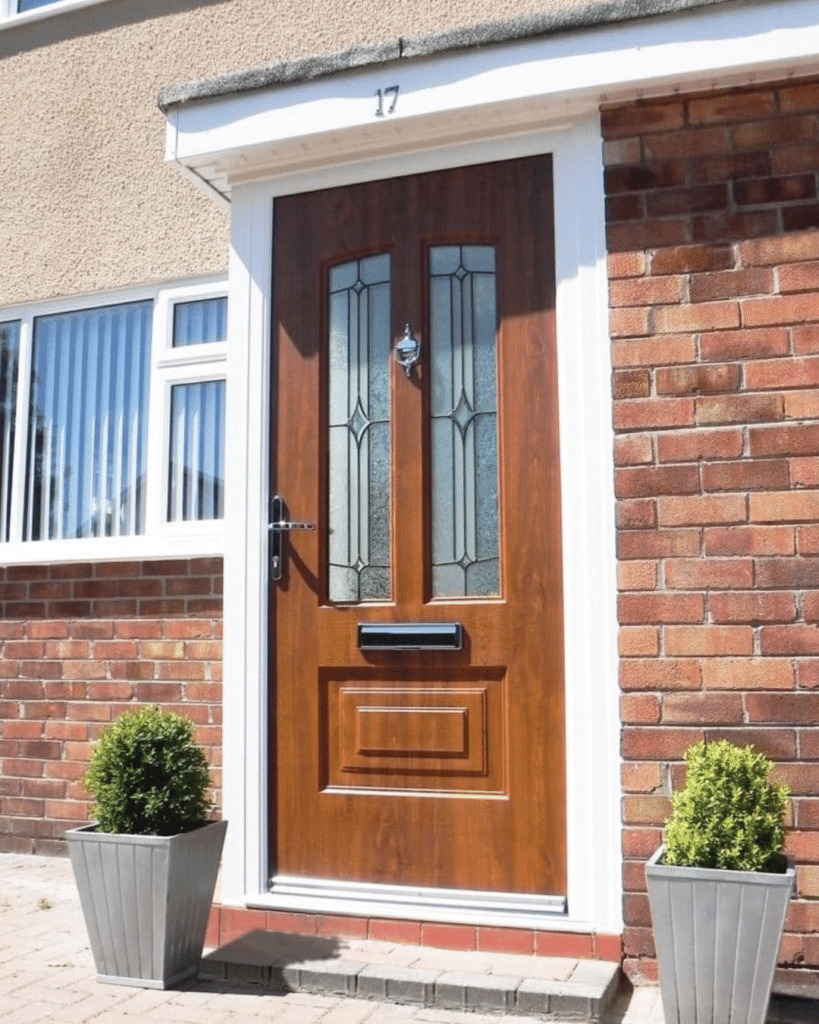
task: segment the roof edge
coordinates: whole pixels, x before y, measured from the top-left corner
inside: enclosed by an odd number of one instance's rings
[[[442,32],[350,48],[332,53],[311,55],[296,59],[164,86],[158,96],[158,105],[165,114],[170,107],[197,101],[216,99],[261,89],[309,81],[343,72],[404,59],[427,57],[450,51],[458,51],[620,22],[683,12],[689,9],[728,3],[733,0],[585,0],[580,4],[567,0],[554,0],[549,10],[518,17],[480,23],[474,26],[449,29]]]

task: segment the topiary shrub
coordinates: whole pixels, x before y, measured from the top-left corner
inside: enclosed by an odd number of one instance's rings
[[[663,863],[669,865],[740,870],[781,872],[787,869],[782,853],[784,845],[784,820],[787,804],[787,787],[770,782],[771,762],[751,746],[740,748],[725,740],[707,744],[701,741],[686,752],[688,771],[685,788],[673,796],[673,811],[666,828]]]
[[[125,713],[103,732],[93,751],[83,784],[95,798],[92,811],[101,832],[167,836],[189,831],[205,824],[209,806],[205,796],[210,779],[204,751],[193,740],[193,722],[189,719],[151,706],[138,711]]]

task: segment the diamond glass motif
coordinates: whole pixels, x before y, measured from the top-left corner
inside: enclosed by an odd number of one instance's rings
[[[494,246],[433,246],[430,251],[430,357],[431,361],[432,597],[491,597],[500,594],[496,344],[497,320]]]
[[[387,253],[335,265],[329,272],[329,370],[328,375],[329,447],[329,600],[336,602],[387,600],[391,598],[390,565],[390,258]]]

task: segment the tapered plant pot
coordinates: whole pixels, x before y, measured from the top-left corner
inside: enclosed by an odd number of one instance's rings
[[[170,837],[99,833],[93,824],[68,831],[66,837],[97,971],[100,982],[164,989],[176,985],[198,971],[227,825],[223,820]]]
[[[660,863],[664,850],[661,846],[645,866],[664,1014],[666,1024],[764,1024],[784,922],[794,882],[794,867],[781,874],[669,866]]]

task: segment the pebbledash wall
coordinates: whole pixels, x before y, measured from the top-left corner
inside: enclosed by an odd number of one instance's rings
[[[625,967],[633,979],[656,977],[643,863],[658,845],[671,791],[681,782],[683,751],[702,736],[754,743],[777,763],[776,774],[792,791],[788,850],[797,863],[797,892],[788,914],[780,958],[782,979],[819,963],[819,449],[819,82],[789,82],[757,88],[642,102],[604,110],[616,475],[622,713]]]
[[[9,566],[0,571],[0,852],[65,853],[64,830],[88,820],[88,797],[80,781],[87,767],[90,745],[104,726],[124,711],[151,702],[184,714],[195,722],[197,739],[204,746],[210,766],[215,814],[220,807],[222,641],[222,560],[216,557],[185,560]]]

